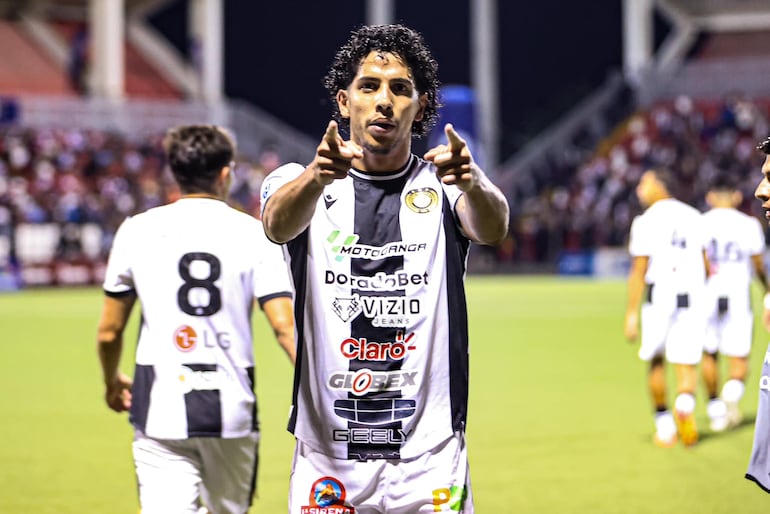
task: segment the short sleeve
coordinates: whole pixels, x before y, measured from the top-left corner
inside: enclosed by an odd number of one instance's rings
[[[629,241],[629,254],[633,257],[644,256],[648,256],[652,253],[648,247],[647,249],[648,244],[646,235],[644,232],[644,219],[640,216],[636,216],[632,222],[630,230]]]
[[[272,172],[263,180],[261,188],[261,210],[260,215],[263,215],[265,206],[270,196],[282,186],[299,176],[305,169],[301,164],[295,163],[288,163],[277,168]]]
[[[292,296],[293,289],[288,267],[284,257],[282,246],[274,243],[268,239],[260,221],[256,236],[259,259],[257,265],[257,273],[255,274],[254,293],[260,304],[271,298],[281,296]]]
[[[453,185],[447,185],[442,183],[442,189],[446,195],[453,212],[456,217],[456,206],[457,202],[463,193],[457,186]]]
[[[134,285],[133,274],[131,266],[132,257],[131,253],[133,248],[137,248],[141,247],[132,242],[135,220],[129,217],[119,226],[114,238],[108,261],[103,284],[103,288],[106,294],[111,295],[122,295],[130,292],[134,290]]]

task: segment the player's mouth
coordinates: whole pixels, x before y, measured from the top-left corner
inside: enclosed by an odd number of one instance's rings
[[[373,134],[377,135],[389,133],[395,129],[396,125],[391,119],[381,118],[371,121],[368,126],[370,130]]]

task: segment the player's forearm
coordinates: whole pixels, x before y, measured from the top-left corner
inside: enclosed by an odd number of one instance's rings
[[[265,207],[262,219],[266,235],[273,241],[280,244],[288,242],[296,237],[307,228],[314,213],[317,201],[324,188],[314,180],[312,171],[309,166],[300,176],[283,186],[270,197]]]
[[[465,228],[467,233],[475,241],[482,244],[493,245],[500,244],[508,234],[509,214],[509,206],[506,198],[499,188],[490,181],[483,171],[479,170],[479,179],[476,185],[464,193],[466,205]]]
[[[631,264],[631,268],[628,279],[627,306],[626,315],[638,313],[646,285],[645,282],[645,277],[647,266],[647,259],[644,257],[634,257]]]
[[[296,351],[294,338],[293,331],[289,332],[288,331],[281,334],[277,334],[277,339],[280,346],[281,346],[293,365],[297,364],[296,363]]]
[[[645,285],[643,280],[635,276],[629,277],[628,286],[627,309],[627,314],[636,313],[639,311],[641,304],[641,300],[644,290]]]
[[[113,382],[117,376],[122,352],[123,341],[122,334],[111,331],[100,331],[98,336],[97,351],[102,370],[103,378],[105,384],[109,384]]]
[[[293,303],[291,299],[287,297],[280,296],[271,299],[263,303],[261,307],[273,331],[274,336],[293,364],[296,360]]]

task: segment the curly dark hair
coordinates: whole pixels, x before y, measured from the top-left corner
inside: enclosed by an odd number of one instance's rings
[[[209,193],[221,170],[226,166],[230,165],[235,152],[235,145],[233,137],[223,128],[213,125],[184,125],[169,129],[164,137],[163,146],[169,166],[182,191],[186,193]]]
[[[770,137],[769,137],[764,140],[758,144],[756,148],[761,151],[766,155],[770,155]]]
[[[348,120],[342,118],[336,100],[337,91],[349,88],[363,59],[373,51],[392,53],[402,58],[412,73],[418,93],[427,95],[427,103],[422,119],[413,121],[412,132],[415,137],[425,136],[438,120],[439,94],[440,83],[437,77],[438,65],[420,34],[414,30],[399,24],[364,26],[352,32],[347,42],[339,49],[327,74],[324,78],[324,86],[331,97],[334,108],[334,116],[342,128],[348,128]]]

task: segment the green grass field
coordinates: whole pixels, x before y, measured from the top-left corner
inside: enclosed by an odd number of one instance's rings
[[[645,366],[622,336],[626,285],[619,281],[598,282],[580,279],[504,277],[469,277],[468,285],[471,331],[471,396],[468,437],[476,510],[481,514],[536,513],[767,513],[770,498],[744,476],[752,444],[758,380],[768,336],[762,327],[756,330],[749,382],[743,406],[749,422],[732,432],[713,435],[708,432],[702,388],[699,392],[698,417],[703,439],[696,448],[659,449],[651,444],[652,417],[645,385]],[[136,514],[137,504],[130,446],[132,431],[125,416],[113,413],[102,403],[102,389],[94,339],[102,295],[99,289],[32,290],[0,295],[0,512],[47,514]],[[262,438],[258,496],[251,513],[286,513],[286,494],[294,440],[285,430],[291,390],[292,369],[270,334],[260,312],[256,314],[257,390],[261,406]],[[130,344],[122,369],[131,372],[133,350]],[[127,340],[135,341],[136,317]]]

